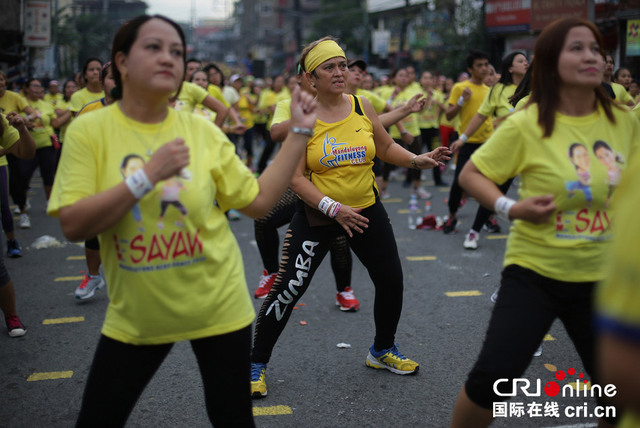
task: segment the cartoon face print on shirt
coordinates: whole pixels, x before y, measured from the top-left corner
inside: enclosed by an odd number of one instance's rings
[[[593,152],[598,160],[607,170],[607,180],[609,187],[609,189],[605,205],[608,206],[610,200],[613,192],[619,181],[622,171],[620,166],[624,164],[623,157],[620,153],[615,153],[607,143],[601,140],[597,140],[593,146]]]
[[[582,191],[589,206],[593,198],[590,185],[591,179],[591,175],[590,171],[591,165],[591,160],[589,151],[585,145],[580,143],[574,143],[569,147],[568,156],[570,161],[574,166],[577,176],[577,180],[566,182],[566,189],[569,193],[569,198],[573,197],[576,191]]]

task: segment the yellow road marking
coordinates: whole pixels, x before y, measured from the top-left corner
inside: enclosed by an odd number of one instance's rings
[[[46,372],[34,373],[30,375],[27,379],[27,381],[34,381],[49,380],[69,378],[73,377],[73,371],[59,371],[57,372]]]
[[[83,278],[83,276],[70,276],[66,277],[59,277],[54,279],[54,282],[74,281],[82,280]]]
[[[390,198],[388,199],[383,199],[382,202],[385,203],[400,203],[404,200],[401,198]]]
[[[544,367],[548,370],[552,372],[556,372],[557,371],[557,367],[555,365],[547,363],[548,364],[544,364]]]
[[[489,234],[485,235],[485,239],[490,240],[507,239],[508,235],[487,235]]]
[[[86,256],[69,256],[65,259],[68,260],[85,260],[86,258]]]
[[[82,322],[86,319],[82,316],[78,316],[80,317],[69,317],[61,318],[47,319],[43,320],[42,324],[45,325],[62,324],[67,323]]]
[[[280,415],[293,414],[292,410],[290,406],[278,405],[279,406],[259,407],[253,407],[253,416],[269,416]]]
[[[399,214],[409,214],[410,212],[410,210],[408,209],[400,209],[396,212]],[[418,214],[420,214],[422,212],[419,208],[416,212]]]
[[[544,338],[543,340],[546,341],[555,341],[556,339],[552,336],[549,334],[547,334]]]
[[[446,187],[441,187],[437,189],[442,193],[445,193],[450,191],[450,188]]]
[[[437,257],[435,256],[408,256],[405,258],[409,261],[430,261],[437,260]]]
[[[449,292],[445,292],[446,295],[450,297],[472,296],[482,296],[480,295],[484,294],[477,290],[471,290],[467,291]]]

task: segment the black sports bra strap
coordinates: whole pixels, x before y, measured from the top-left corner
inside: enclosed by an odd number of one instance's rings
[[[358,115],[363,116],[364,116],[364,113],[360,104],[359,99],[356,95],[352,95],[354,99],[355,111]]]

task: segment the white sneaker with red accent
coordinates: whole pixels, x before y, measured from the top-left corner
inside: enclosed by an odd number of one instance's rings
[[[346,287],[344,291],[336,293],[336,305],[338,305],[341,311],[349,311],[354,312],[359,309],[359,303],[355,296],[352,287]]]
[[[263,299],[267,296],[270,291],[277,276],[277,272],[269,274],[267,270],[263,270],[263,273],[260,280],[259,285],[257,289],[254,294],[255,299]]]

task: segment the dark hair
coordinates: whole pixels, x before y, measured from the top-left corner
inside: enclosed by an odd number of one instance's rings
[[[491,87],[488,97],[491,97],[495,87],[496,87],[498,82],[502,84],[501,95],[506,86],[514,83],[512,73],[508,70],[513,64],[514,59],[518,55],[523,55],[526,59],[526,54],[516,51],[506,55],[501,62],[501,73],[500,78],[496,84]]]
[[[588,28],[593,34],[599,47],[601,54],[604,58],[603,41],[601,34],[596,26],[589,21],[577,18],[561,18],[546,26],[536,41],[534,53],[535,60],[532,67],[531,98],[529,103],[538,103],[538,124],[543,128],[543,137],[549,137],[553,133],[555,122],[555,116],[560,102],[559,93],[561,83],[558,73],[558,60],[568,33],[573,28],[583,26]],[[612,110],[613,102],[605,93],[600,85],[593,89],[598,103],[602,106],[609,121],[616,123]]]
[[[100,80],[102,85],[104,86],[104,82],[108,73],[108,72],[111,67],[112,63],[113,62],[109,61],[108,62],[104,64],[101,70]]]
[[[143,157],[142,159],[142,156],[135,154],[129,154],[131,155],[127,155],[123,160],[121,164],[121,169],[125,169],[127,166],[130,160],[137,159],[143,160],[142,161],[144,164],[145,162]]]
[[[101,67],[103,66],[103,61],[100,59],[96,57],[89,57],[85,62],[82,70],[82,74],[81,74],[83,78],[86,82],[86,74],[88,67],[90,63],[95,61],[100,63]]]
[[[476,60],[481,59],[485,59],[489,60],[489,54],[484,51],[474,49],[469,51],[467,55],[466,60],[467,68],[473,69],[473,65],[475,61]]]
[[[36,81],[42,85],[42,83],[39,79],[31,77],[33,78],[27,78],[23,85],[25,96],[26,94],[26,89],[29,88],[30,84],[34,81]]]
[[[202,72],[206,74],[204,75],[208,74],[203,70],[197,70],[195,71],[191,74],[191,75],[189,79],[189,82],[193,83],[194,75],[199,72]]]
[[[141,15],[132,19],[124,24],[118,31],[114,37],[112,46],[111,59],[112,64],[117,64],[115,60],[116,54],[120,52],[126,55],[128,55],[134,42],[136,41],[140,27],[151,19],[159,19],[171,25],[177,32],[181,40],[183,51],[182,59],[185,66],[186,58],[186,40],[181,27],[176,23],[165,16],[156,14],[157,15]],[[122,77],[116,65],[112,70],[115,86],[113,93],[115,101],[122,98]],[[184,73],[180,80],[184,80]],[[177,89],[179,94],[181,86]]]
[[[530,94],[531,88],[531,79],[533,67],[532,68],[533,60],[529,65],[529,67],[526,72],[521,81],[516,88],[513,95],[509,99],[510,104],[515,107],[519,101],[525,97]]]
[[[67,98],[66,93],[66,88],[69,83],[77,84],[76,83],[74,80],[70,79],[65,81],[62,88],[62,92],[64,101],[69,102],[71,97]]]
[[[201,61],[195,58],[190,58],[185,61],[185,65],[187,63],[196,62],[200,64],[201,62]]]
[[[598,150],[602,148],[611,152],[614,153],[614,159],[616,163],[622,164],[624,163],[620,157],[619,154],[615,153],[613,150],[605,141],[601,140],[597,140],[594,144],[592,149],[595,155],[597,151]]]
[[[203,70],[207,73],[207,80],[208,78],[209,72],[211,69],[215,69],[220,75],[221,76],[220,87],[224,87],[225,83],[225,76],[221,69],[214,63],[211,63],[206,66],[205,66]]]

